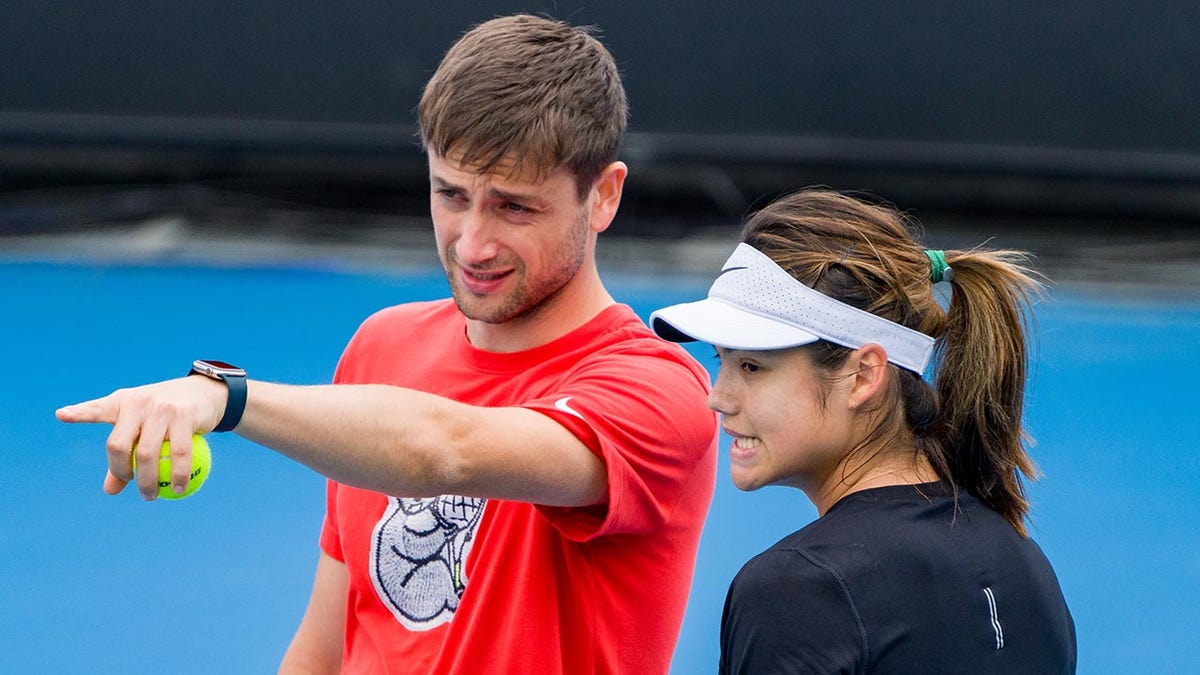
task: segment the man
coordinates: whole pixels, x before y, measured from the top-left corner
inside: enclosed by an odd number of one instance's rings
[[[326,516],[311,601],[280,668],[284,672],[519,673],[666,673],[683,617],[698,541],[715,480],[716,420],[706,408],[708,373],[676,347],[656,339],[629,308],[615,303],[600,281],[594,258],[596,240],[615,217],[628,168],[615,158],[627,115],[624,94],[612,56],[586,31],[542,18],[519,16],[491,20],[472,29],[451,48],[423,93],[419,119],[430,172],[432,221],[454,299],[386,308],[364,322],[343,353],[332,386],[298,387],[247,380],[238,368],[198,361],[192,376],[126,390],[59,410],[62,421],[112,423],[106,491],[115,494],[132,480],[131,453],[147,465],[164,437],[172,441],[173,486],[187,483],[191,433],[231,429],[329,476]],[[145,499],[157,494],[156,477],[145,471],[135,479]]]

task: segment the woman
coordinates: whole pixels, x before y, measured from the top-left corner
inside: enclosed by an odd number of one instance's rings
[[[741,242],[703,300],[661,309],[650,317],[655,332],[670,341],[702,341],[715,345],[721,368],[709,400],[731,436],[731,479],[743,491],[775,484],[798,487],[812,500],[820,517],[747,562],[730,586],[722,622],[721,673],[1073,673],[1076,660],[1074,625],[1052,568],[1024,526],[1029,506],[1022,482],[1036,471],[1022,444],[1022,407],[1027,359],[1024,323],[1030,295],[1041,288],[1014,251],[924,251],[914,240],[904,215],[830,190],[808,189],[774,202],[747,220]],[[949,282],[949,310],[940,305],[933,285]]]

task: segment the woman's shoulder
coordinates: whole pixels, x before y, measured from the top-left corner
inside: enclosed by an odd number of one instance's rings
[[[837,566],[814,555],[804,547],[786,544],[786,539],[748,560],[731,583],[722,622],[722,656],[738,664],[737,672],[774,672],[785,666],[798,672],[859,672],[867,640],[863,619],[842,572]]]
[[[843,614],[847,620],[853,620],[853,602],[844,580],[844,574],[838,567],[809,554],[801,548],[780,547],[776,545],[754,556],[744,564],[732,581],[730,588],[731,605],[749,609],[754,613],[770,615],[775,619],[799,620],[793,613],[798,612],[804,616],[814,616],[814,608],[822,610],[815,613],[831,621],[838,615]]]
[[[847,556],[856,546],[857,538],[853,536],[853,529],[843,528],[837,519],[829,520],[820,518],[775,543],[746,562],[734,579],[734,585],[744,587],[747,592],[766,597],[793,589],[804,588],[803,594],[812,593],[812,587],[824,587],[828,592],[829,599],[841,600],[845,590]]]
[[[910,561],[929,559],[934,548],[941,551],[981,534],[972,525],[975,501],[962,493],[956,495],[940,483],[876,488],[847,495],[824,515],[780,540],[764,552],[763,562],[789,556],[804,561],[803,565],[845,579],[867,576],[878,577],[881,569],[895,569]]]

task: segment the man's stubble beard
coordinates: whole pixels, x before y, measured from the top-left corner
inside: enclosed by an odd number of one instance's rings
[[[467,318],[489,324],[501,324],[518,319],[534,318],[556,300],[560,292],[579,272],[587,254],[586,248],[587,224],[586,211],[582,211],[571,229],[573,236],[563,241],[554,259],[566,261],[552,275],[531,288],[526,281],[526,269],[523,264],[513,272],[516,277],[514,287],[498,306],[490,307],[490,302],[477,298],[469,291],[462,288],[453,274],[447,274],[452,294],[458,308]],[[447,257],[456,267],[462,267],[449,252]]]

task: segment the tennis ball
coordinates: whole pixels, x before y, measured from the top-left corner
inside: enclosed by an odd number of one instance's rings
[[[199,434],[194,434],[192,438],[192,472],[184,492],[176,493],[171,486],[171,472],[170,441],[164,441],[161,446],[158,475],[159,497],[165,499],[181,499],[189,496],[198,491],[207,479],[211,469],[211,450],[204,437]],[[135,473],[137,469],[136,452],[132,458],[132,466]]]

